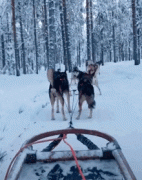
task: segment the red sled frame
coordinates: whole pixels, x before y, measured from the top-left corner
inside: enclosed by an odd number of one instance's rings
[[[121,149],[116,139],[109,135],[95,130],[78,129],[70,128],[72,129],[67,129],[52,131],[43,133],[35,136],[27,141],[23,146],[14,160],[11,167],[9,167],[4,180],[18,180],[18,178],[22,168],[23,163],[24,164],[27,157],[31,152],[28,147],[32,147],[33,144],[44,142],[44,141],[43,139],[51,136],[63,134],[63,135],[74,134],[83,134],[95,136],[102,138],[110,142],[108,144],[112,143],[114,145],[114,149],[109,150],[109,148],[105,151],[103,153],[103,157],[101,158],[105,158],[108,159],[113,157],[116,161],[118,165],[125,180],[136,180],[136,178],[127,161],[121,150]],[[68,152],[67,154],[63,152],[61,157],[57,159],[53,156],[48,155],[43,159],[33,158],[34,163],[38,161],[49,162],[62,161],[66,161],[73,160],[74,158],[71,153],[72,152]],[[90,157],[86,150],[83,154],[83,156],[78,155],[78,153],[76,150],[76,155],[78,160],[96,159],[98,158],[99,160],[98,150],[94,150]],[[63,139],[61,138],[57,138],[56,141],[58,140],[59,142]],[[32,153],[31,158],[33,155]],[[43,140],[43,141],[39,141],[42,140]]]

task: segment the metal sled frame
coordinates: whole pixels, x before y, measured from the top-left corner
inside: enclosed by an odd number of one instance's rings
[[[115,159],[125,180],[136,180],[136,178],[131,169],[127,161],[124,156],[118,143],[113,137],[109,135],[95,130],[77,129],[71,128],[73,129],[66,129],[54,131],[46,132],[35,136],[27,141],[23,146],[30,144],[48,137],[56,135],[65,134],[65,135],[70,134],[79,134],[96,136],[104,139],[108,141],[108,144],[112,143],[115,147],[112,149],[107,148],[103,149],[102,153],[104,154],[100,155],[99,150],[93,150],[81,151],[83,152],[81,156],[76,150],[76,156],[78,160],[98,159],[102,158],[103,159]],[[55,152],[51,155],[52,152],[44,152],[45,156],[44,155],[44,159],[38,157],[32,149],[32,147],[30,151],[29,147],[28,147],[21,152],[16,159],[6,179],[7,180],[18,180],[19,175],[21,171],[23,164],[25,163],[28,156],[32,159],[32,163],[41,162],[49,162],[47,163],[58,161],[67,161],[75,159],[70,151]],[[59,159],[58,156],[54,156],[54,153],[60,153]],[[89,152],[92,151],[91,156]]]

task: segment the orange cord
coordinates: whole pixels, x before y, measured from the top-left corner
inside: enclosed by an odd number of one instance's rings
[[[71,151],[76,163],[77,167],[82,178],[82,180],[86,180],[79,165],[78,160],[77,160],[75,152],[70,144],[65,141],[66,135],[64,133],[63,137],[63,141],[70,147]]]

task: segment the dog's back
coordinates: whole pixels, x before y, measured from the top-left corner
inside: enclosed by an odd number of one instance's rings
[[[94,89],[92,83],[93,75],[88,74],[80,71],[80,72],[78,76],[79,81],[78,84],[78,89],[79,93],[81,91],[82,94],[87,95],[89,96],[94,95]]]
[[[89,78],[83,78],[85,79],[81,79],[78,84],[78,91],[82,94],[80,95],[91,96],[94,98],[95,93],[94,95],[94,89],[92,83],[91,85],[91,80],[87,79]]]
[[[63,72],[55,71],[53,75],[53,84],[54,88],[58,91],[56,92],[64,93],[65,91],[69,91],[69,82],[68,81],[66,72]]]
[[[69,84],[66,71],[64,72],[60,72],[60,70],[54,71],[53,69],[49,69],[47,73],[47,77],[50,83],[50,87],[48,88],[55,88],[58,92],[60,89],[64,92],[65,90],[69,90]]]

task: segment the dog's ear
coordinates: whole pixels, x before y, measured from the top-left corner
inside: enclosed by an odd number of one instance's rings
[[[49,69],[47,72],[47,77],[52,86],[53,86],[53,78],[54,70],[53,69]]]
[[[80,70],[77,76],[78,79],[80,80],[83,76],[84,73],[81,71]]]

